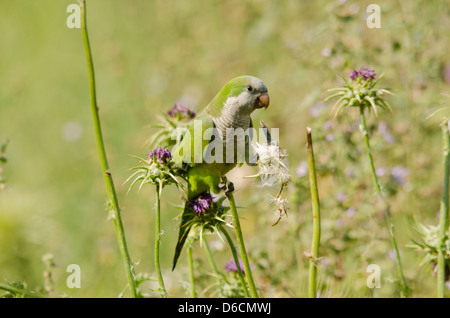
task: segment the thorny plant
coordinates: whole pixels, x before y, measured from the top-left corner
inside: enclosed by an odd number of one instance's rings
[[[396,239],[394,233],[394,226],[391,220],[390,209],[389,204],[384,199],[383,195],[376,171],[370,146],[369,135],[366,123],[365,114],[365,110],[373,110],[376,116],[378,115],[377,110],[377,106],[381,108],[393,112],[388,103],[384,99],[384,94],[392,95],[392,93],[386,89],[376,89],[375,86],[383,75],[378,76],[372,69],[361,67],[357,70],[353,70],[349,75],[351,82],[344,78],[346,85],[342,87],[333,88],[327,91],[335,93],[327,97],[324,101],[327,101],[332,98],[339,98],[332,108],[336,110],[335,117],[340,114],[345,109],[351,107],[359,108],[361,124],[360,128],[363,135],[367,154],[369,160],[373,182],[378,196],[383,200],[384,208],[384,213],[393,250],[395,254],[397,270],[401,287],[400,293],[402,297],[407,297],[408,289],[404,275]]]

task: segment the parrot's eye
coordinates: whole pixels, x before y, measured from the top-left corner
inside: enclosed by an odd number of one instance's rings
[[[253,87],[249,85],[245,88],[250,92],[254,91],[253,90]]]

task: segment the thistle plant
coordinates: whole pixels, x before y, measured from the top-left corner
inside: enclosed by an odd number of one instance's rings
[[[93,61],[88,37],[86,11],[86,0],[79,0],[79,2],[81,13],[81,27],[88,68],[90,95],[90,101],[95,133],[97,148],[107,193],[110,210],[115,229],[121,255],[126,271],[129,287],[133,298],[137,297],[133,267],[129,254],[127,245],[117,196],[111,171],[108,164],[102,133],[99,114],[99,110],[96,97],[96,88]]]
[[[445,297],[445,285],[450,283],[450,231],[448,228],[444,233],[444,240],[442,240],[441,227],[439,226],[426,226],[422,224],[418,224],[418,232],[423,240],[420,242],[413,241],[409,247],[414,249],[424,254],[423,261],[419,264],[422,266],[427,265],[431,265],[432,267],[433,274],[437,275],[438,281],[438,297],[443,298]]]
[[[428,117],[437,119],[441,127],[442,139],[443,173],[444,171],[442,193],[440,207],[440,217],[438,234],[436,234],[438,228],[432,227],[428,227],[422,226],[422,235],[424,238],[425,246],[416,243],[416,245],[427,253],[426,260],[434,264],[435,272],[437,272],[437,294],[439,298],[445,298],[445,287],[446,281],[449,281],[450,269],[450,256],[449,249],[450,245],[449,238],[449,197],[450,175],[450,124],[449,107],[440,107]]]
[[[359,109],[361,124],[360,128],[364,138],[366,150],[370,166],[373,181],[378,197],[382,199],[384,204],[384,213],[393,250],[395,254],[397,270],[401,287],[401,297],[407,297],[408,289],[404,276],[398,248],[394,233],[394,226],[391,220],[390,209],[388,204],[384,199],[380,184],[378,180],[370,146],[369,135],[365,118],[365,114],[366,108],[370,113],[371,109],[378,117],[377,107],[392,112],[391,106],[383,99],[386,94],[393,95],[390,91],[384,88],[380,89],[374,88],[383,75],[378,76],[372,69],[362,67],[349,74],[350,80],[344,78],[346,85],[328,90],[330,92],[334,92],[323,101],[327,101],[333,98],[339,98],[332,108],[335,109],[335,117],[339,115],[347,108],[354,107]]]
[[[159,123],[151,126],[153,128],[158,128],[158,131],[152,135],[148,141],[150,147],[159,146],[170,148],[177,146],[180,142],[191,120],[195,118],[196,114],[193,110],[179,103],[177,103],[162,116],[158,116]]]
[[[178,187],[183,187],[181,181],[184,177],[184,170],[176,168],[172,160],[172,156],[169,150],[161,147],[159,147],[149,152],[147,159],[136,157],[142,165],[133,168],[131,169],[136,171],[125,181],[125,183],[133,179],[128,191],[129,191],[139,182],[139,191],[145,183],[155,185],[156,198],[155,205],[155,231],[154,258],[155,268],[157,273],[160,293],[163,298],[167,297],[167,293],[165,287],[160,265],[160,253],[161,225],[160,218],[161,194],[163,187],[170,184],[174,184]]]
[[[356,107],[363,111],[366,109],[371,110],[378,116],[377,106],[385,110],[389,110],[392,114],[392,109],[388,103],[384,99],[385,94],[393,95],[390,91],[384,88],[380,89],[374,88],[383,75],[378,76],[372,69],[362,67],[358,70],[353,70],[349,76],[351,81],[345,78],[343,78],[346,84],[342,87],[333,88],[328,90],[330,92],[335,92],[329,96],[322,102],[325,102],[333,98],[339,97],[333,107],[335,111],[335,117],[342,113],[347,107]]]

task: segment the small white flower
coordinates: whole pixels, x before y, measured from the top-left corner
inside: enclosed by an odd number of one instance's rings
[[[280,190],[276,196],[270,198],[269,202],[275,205],[276,210],[277,220],[272,226],[276,226],[283,216],[287,216],[288,206],[288,200],[282,197],[283,191],[289,182],[291,177],[286,164],[286,152],[279,147],[278,142],[272,142],[261,144],[257,143],[253,146],[258,158],[257,164],[258,168],[258,174],[248,177],[254,177],[259,178],[261,182],[261,186],[272,186],[278,183],[281,185]]]
[[[271,186],[278,182],[284,184],[288,182],[291,177],[287,168],[285,161],[286,156],[286,152],[280,148],[276,142],[272,142],[261,144],[257,143],[253,146],[258,156],[258,165],[259,171],[257,175],[261,180],[262,186]]]

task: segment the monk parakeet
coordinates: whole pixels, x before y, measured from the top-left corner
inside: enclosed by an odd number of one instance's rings
[[[251,138],[251,133],[242,138],[235,133],[240,130],[245,131],[252,127],[251,113],[256,109],[269,107],[269,98],[268,91],[262,80],[252,76],[241,76],[233,79],[226,84],[190,125],[178,147],[174,152],[174,160],[176,164],[185,166],[187,170],[187,199],[182,217],[173,263],[174,269],[191,227],[191,220],[195,215],[191,201],[195,199],[206,204],[210,203],[209,192],[220,193],[221,178],[239,163],[245,162],[249,163]],[[244,154],[239,150],[244,146]]]

